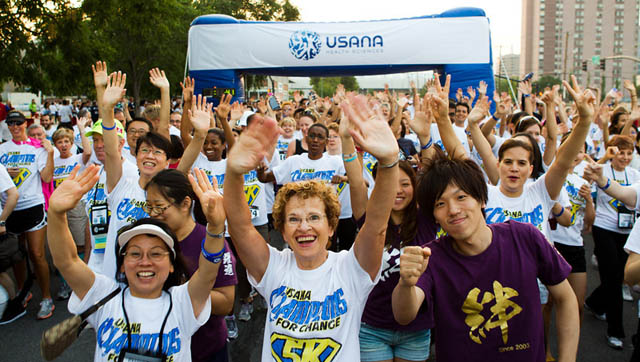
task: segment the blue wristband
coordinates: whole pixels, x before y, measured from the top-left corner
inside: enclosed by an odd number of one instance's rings
[[[609,179],[607,179],[607,182],[604,187],[600,187],[598,186],[599,188],[603,190],[603,191],[608,189],[609,188],[611,184],[611,180]]]
[[[201,252],[204,258],[210,262],[216,264],[221,262],[224,254],[226,250],[226,246],[224,244],[221,251],[217,253],[210,253],[206,251],[205,247],[205,243],[206,237],[202,239],[201,248]]]
[[[430,148],[432,146],[433,142],[431,136],[430,138],[426,145],[422,146],[421,145],[421,150],[426,150]]]
[[[562,207],[560,213],[557,214],[553,213],[552,213],[555,218],[557,218],[561,216],[564,212],[565,211],[564,207]]]
[[[104,126],[104,124],[102,124],[102,129],[105,130],[114,130],[116,127],[115,121],[113,126],[109,128],[109,127]]]

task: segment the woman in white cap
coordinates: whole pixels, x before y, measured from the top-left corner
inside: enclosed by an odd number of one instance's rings
[[[84,173],[78,175],[77,167],[56,190],[50,200],[48,238],[54,263],[74,291],[68,305],[71,313],[81,313],[121,287],[121,291],[87,319],[96,331],[96,346],[94,361],[155,360],[191,361],[190,344],[191,335],[209,318],[211,309],[209,292],[213,286],[224,251],[224,222],[225,216],[221,197],[216,185],[212,186],[200,170],[195,170],[198,182],[190,175],[190,180],[209,223],[201,248],[201,255],[198,269],[186,283],[176,236],[167,225],[160,221],[149,219],[141,219],[121,230],[118,234],[116,248],[120,283],[104,275],[93,273],[78,256],[66,220],[66,214],[98,180],[98,168],[92,164]]]

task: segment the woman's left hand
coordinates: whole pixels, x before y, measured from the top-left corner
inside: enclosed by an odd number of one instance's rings
[[[81,166],[76,166],[71,173],[55,190],[52,194],[49,200],[49,207],[48,211],[51,213],[63,213],[74,208],[79,200],[98,182],[99,176],[99,168],[95,165],[89,165],[83,172],[78,175],[78,171]]]
[[[198,168],[194,168],[193,171],[195,177],[191,174],[188,175],[189,180],[196,195],[200,201],[203,212],[204,213],[208,223],[213,227],[223,225],[226,217],[223,205],[223,197],[219,191],[216,177],[213,178],[213,186],[204,171]]]

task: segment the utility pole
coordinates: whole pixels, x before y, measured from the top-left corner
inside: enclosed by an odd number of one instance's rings
[[[562,80],[567,80],[567,66],[568,48],[568,44],[569,32],[566,32],[565,35],[564,53],[563,66]],[[565,87],[562,87],[563,91],[563,98],[566,97],[566,91]]]

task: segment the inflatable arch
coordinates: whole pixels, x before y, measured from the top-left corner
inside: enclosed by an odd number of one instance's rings
[[[229,88],[235,90],[235,99],[243,100],[244,95],[241,79],[244,74],[252,74],[286,76],[328,76],[369,75],[433,70],[452,75],[450,96],[455,98],[456,89],[477,86],[482,79],[489,84],[487,94],[493,94],[494,86],[489,20],[482,9],[474,8],[456,8],[439,14],[412,18],[355,22],[314,23],[298,22],[270,22],[238,20],[226,15],[212,15],[200,16],[193,21],[189,30],[188,61],[189,75],[196,80],[195,94],[215,95],[214,88]]]

